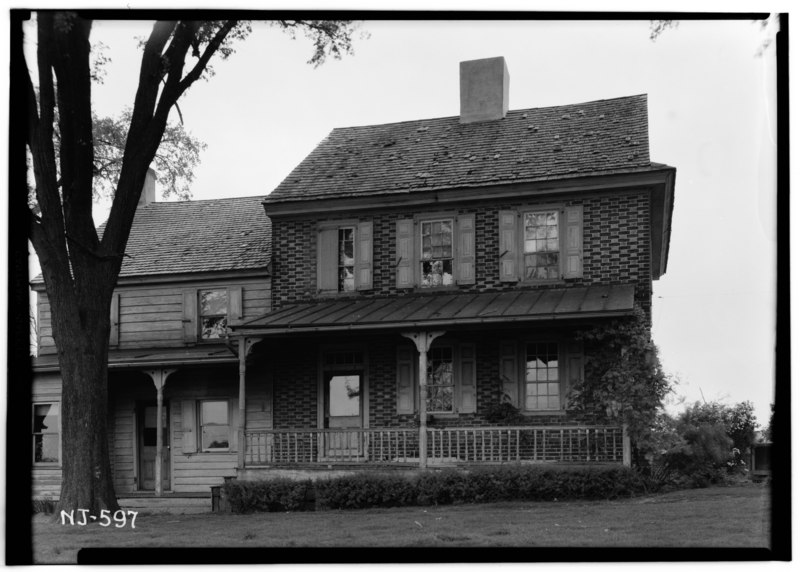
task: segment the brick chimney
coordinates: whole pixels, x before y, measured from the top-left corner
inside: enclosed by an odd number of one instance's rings
[[[468,123],[495,120],[504,118],[508,110],[509,75],[503,56],[484,59],[460,62],[460,123]]]
[[[155,202],[155,194],[156,172],[151,168],[148,169],[140,198],[137,206],[143,206]]]

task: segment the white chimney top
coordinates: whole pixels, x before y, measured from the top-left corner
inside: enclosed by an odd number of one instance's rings
[[[504,57],[496,57],[484,59],[460,62],[460,123],[468,123],[500,119],[504,118],[508,110],[509,76]]]
[[[143,206],[155,202],[155,194],[156,172],[151,168],[148,169],[143,187],[138,204],[138,206]]]

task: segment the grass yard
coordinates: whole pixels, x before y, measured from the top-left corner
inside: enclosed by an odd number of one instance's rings
[[[699,489],[613,501],[533,502],[510,502],[491,504],[291,513],[263,513],[246,515],[214,514],[177,515],[139,513],[135,529],[104,528],[97,524],[85,526],[63,526],[44,515],[36,515],[33,524],[34,561],[39,564],[74,563],[80,547],[106,547],[125,548],[158,547],[205,548],[210,547],[350,547],[359,546],[392,547],[554,547],[767,548],[769,543],[770,503],[768,485],[749,485]]]

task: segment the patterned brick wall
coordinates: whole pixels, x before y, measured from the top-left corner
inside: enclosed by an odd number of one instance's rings
[[[590,195],[569,201],[568,205],[582,204],[584,208],[584,277],[560,283],[526,287],[533,288],[554,288],[604,284],[636,283],[636,300],[649,312],[651,293],[650,268],[649,194],[643,191],[621,191]],[[353,219],[345,215],[338,217],[311,217],[273,218],[273,240],[274,290],[273,306],[276,310],[286,303],[310,300],[316,297],[316,230],[318,222]],[[500,204],[480,205],[451,209],[459,214],[474,213],[476,225],[476,284],[458,287],[462,292],[477,292],[511,290],[525,286],[499,282],[498,257],[499,242],[498,211],[536,205],[530,201],[506,202]],[[395,225],[398,219],[409,218],[427,210],[418,207],[415,211],[389,211],[360,216],[358,220],[372,220],[374,237],[373,276],[373,290],[357,293],[362,297],[381,297],[408,294],[395,288],[396,252]]]

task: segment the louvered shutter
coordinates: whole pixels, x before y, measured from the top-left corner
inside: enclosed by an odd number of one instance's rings
[[[356,274],[357,290],[368,290],[372,288],[373,282],[373,225],[372,221],[367,221],[358,223]]]
[[[459,373],[460,393],[460,400],[459,413],[474,413],[476,410],[476,371],[475,344],[461,344],[459,349],[460,367]]]
[[[238,399],[234,398],[229,401],[230,415],[230,451],[238,451],[239,433],[239,416]]]
[[[566,383],[564,384],[563,391],[564,396],[562,404],[562,409],[567,407],[566,399],[571,388],[573,388],[578,384],[583,381],[583,350],[582,345],[578,342],[572,342],[567,344],[565,349],[566,375]]]
[[[475,284],[475,214],[458,215],[457,224],[458,237],[457,246],[457,284]]]
[[[499,248],[500,282],[517,282],[519,278],[517,266],[518,251],[517,228],[518,215],[516,211],[499,211]]]
[[[502,341],[500,344],[500,372],[502,383],[502,391],[513,406],[519,407],[519,376],[517,342],[513,341]],[[503,401],[507,400],[504,396]]]
[[[243,314],[242,307],[242,286],[228,287],[228,324],[240,322]]]
[[[403,347],[398,347],[397,352],[397,414],[413,414],[415,410],[414,389],[414,353],[411,348]]]
[[[322,293],[338,292],[338,228],[320,230],[318,234],[317,265],[318,290]]]
[[[197,452],[197,443],[196,408],[195,401],[191,400],[186,400],[181,402],[181,422],[183,434],[182,447],[182,451],[184,454]]]
[[[578,278],[583,276],[583,205],[574,206],[566,207],[564,215],[564,234],[565,238],[564,245],[564,278]]]
[[[194,289],[183,290],[183,316],[184,342],[189,343],[193,343],[197,342],[198,331],[197,318],[198,303],[197,300],[197,291]]]
[[[413,231],[414,227],[413,220],[409,219],[397,220],[396,227],[396,258],[395,262],[396,270],[396,288],[412,288],[414,284],[413,247]]]
[[[110,312],[110,331],[109,346],[115,346],[119,345],[120,322],[120,297],[118,293],[114,293],[112,296]]]

